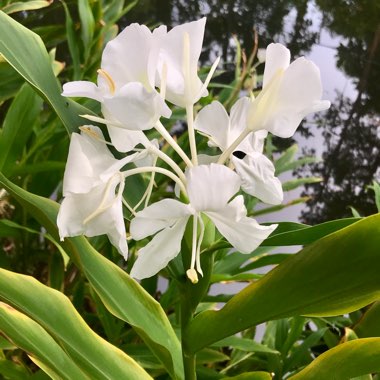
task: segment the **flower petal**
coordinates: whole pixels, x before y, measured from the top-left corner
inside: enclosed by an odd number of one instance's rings
[[[99,176],[103,172],[117,161],[108,149],[105,143],[101,141],[104,137],[99,127],[91,126],[86,126],[91,132],[90,134],[82,132],[81,134],[73,133],[71,137],[69,152],[64,175],[63,188],[63,195],[65,196],[69,193],[87,193],[100,182]],[[99,138],[93,137],[95,133]]]
[[[246,129],[247,125],[247,118],[249,109],[251,102],[250,98],[246,97],[242,97],[232,106],[230,114],[230,123],[231,127],[229,141],[229,145]]]
[[[246,210],[243,197],[240,194],[223,209],[216,212],[207,212],[205,213],[213,222],[219,231],[231,244],[234,248],[243,253],[250,253],[256,249],[275,229],[278,225],[263,226],[258,224],[255,219],[246,216]]]
[[[268,131],[266,130],[258,130],[258,131],[250,133],[242,142],[237,148],[236,150],[241,151],[247,154],[251,153],[252,152],[257,152],[261,153],[263,152],[265,139],[268,135]]]
[[[285,70],[287,69],[290,63],[290,51],[286,47],[279,43],[272,43],[267,46],[265,57],[265,66],[263,80],[263,89],[269,83],[275,73],[280,69]]]
[[[292,63],[283,75],[282,81],[278,91],[277,102],[273,110],[265,128],[277,136],[286,138],[292,136],[300,123],[305,116],[312,112],[320,111],[329,108],[330,102],[321,100],[322,92],[322,86],[319,69],[314,63],[302,57]]]
[[[198,114],[195,119],[194,126],[195,129],[209,136],[210,140],[209,145],[212,146],[217,146],[223,151],[227,148],[230,143],[228,140],[230,125],[229,117],[225,109],[221,103],[217,101],[213,101],[212,103],[204,107]]]
[[[174,225],[179,220],[187,217],[192,214],[190,206],[173,199],[164,199],[149,206],[136,214],[135,218],[131,221],[130,230],[131,237],[135,240],[140,240],[148,236],[150,236],[161,230]]]
[[[172,226],[166,228],[155,236],[150,243],[149,243],[143,248],[139,250],[138,258],[135,262],[130,274],[133,278],[141,279],[153,276],[166,266],[171,260],[179,254],[181,247],[181,243],[185,230],[187,222],[189,217],[183,217],[175,222]]]
[[[130,82],[140,82],[152,89],[154,88],[155,72],[159,49],[155,44],[153,36],[150,30],[144,25],[133,23],[125,28],[116,38],[107,43],[103,53],[101,66],[112,78],[116,86],[117,91],[126,84]],[[103,77],[99,77],[100,82]]]
[[[146,90],[144,86],[138,82],[131,82],[122,87],[118,93],[112,97],[108,97],[104,99],[104,105],[109,113],[127,129],[132,130],[145,130],[153,128],[161,116],[170,117],[171,111],[159,94],[154,89],[150,92]]]
[[[217,210],[224,207],[232,197],[234,195],[239,191],[240,185],[240,178],[234,171],[222,165],[216,164],[212,164],[208,165],[201,165],[188,169],[186,176],[188,181],[187,188],[191,206],[198,211]]]
[[[172,103],[179,106],[184,107],[188,104],[193,104],[199,100],[199,96],[207,96],[207,90],[202,94],[199,93],[202,87],[202,83],[197,74],[198,62],[202,47],[206,18],[200,20],[179,25],[170,30],[162,40],[162,44],[159,59],[159,75],[161,75],[163,65],[165,64],[167,68],[166,89],[166,98]],[[189,63],[190,77],[189,84],[192,88],[185,88],[185,81],[183,69],[184,65],[183,59],[184,57],[184,38],[186,32],[189,37]],[[190,99],[186,98],[190,95]]]
[[[283,193],[281,181],[275,176],[275,169],[271,161],[263,154],[256,152],[251,152],[242,159],[233,156],[232,160],[236,170],[242,181],[241,188],[247,193],[258,198],[265,203],[276,205],[281,203],[283,199]]]
[[[62,95],[66,97],[83,97],[90,98],[96,100],[100,102],[103,100],[103,92],[94,83],[87,81],[75,81],[71,82],[63,84],[63,90]]]
[[[113,205],[84,224],[85,219],[93,213],[99,205],[104,196],[106,188],[106,183],[92,189],[90,193],[86,194],[68,194],[64,199],[62,203],[58,214],[57,223],[61,239],[68,236],[77,236],[83,234],[87,236],[97,236],[107,234],[111,242],[126,259],[128,254],[128,249],[127,245],[121,198],[115,195],[115,189],[119,182],[114,181],[106,196],[105,204]]]

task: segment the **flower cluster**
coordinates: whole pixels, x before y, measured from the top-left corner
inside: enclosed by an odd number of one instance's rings
[[[128,207],[134,216],[130,224],[131,239],[139,240],[154,236],[139,252],[131,272],[132,277],[140,279],[152,276],[166,266],[181,251],[181,244],[188,222],[192,223],[191,262],[186,274],[194,284],[202,273],[200,262],[201,246],[205,233],[205,220],[210,220],[225,239],[237,250],[243,253],[251,253],[275,229],[277,225],[263,226],[247,215],[243,195],[236,195],[242,191],[270,204],[280,204],[283,198],[281,183],[276,177],[273,164],[263,153],[264,140],[269,132],[280,137],[291,137],[303,118],[310,113],[327,109],[330,102],[321,100],[322,90],[319,69],[303,57],[290,63],[290,51],[280,44],[270,44],[266,49],[263,88],[257,97],[243,97],[234,104],[229,115],[221,103],[215,101],[200,110],[194,119],[194,104],[202,97],[206,96],[208,84],[218,64],[219,58],[214,62],[204,83],[198,76],[198,61],[201,52],[206,19],[177,26],[169,31],[163,25],[152,32],[144,25],[131,24],[105,46],[96,84],[85,81],[67,82],[63,88],[63,96],[92,98],[101,103],[103,117],[84,116],[92,121],[106,125],[111,142],[107,142],[100,128],[90,125],[81,127],[81,134],[73,133],[63,183],[63,199],[57,221],[61,238],[83,234],[87,236],[107,235],[110,241],[126,259],[128,254],[127,239],[122,207]],[[167,102],[186,110],[190,150],[190,158],[168,132],[159,119],[172,116]],[[126,177],[151,172],[149,184],[139,203],[132,208],[124,199]],[[165,175],[175,184],[172,197],[149,204],[156,172]],[[159,141],[149,139],[145,131],[153,128],[169,143],[183,162],[178,163],[161,150]],[[220,149],[220,154],[216,156],[198,155],[195,137],[195,130],[206,137],[209,145]],[[126,157],[116,159],[108,148],[109,143]],[[172,170],[158,166],[161,161]]]

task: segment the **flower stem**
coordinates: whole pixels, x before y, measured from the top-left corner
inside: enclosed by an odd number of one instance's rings
[[[236,139],[223,153],[220,157],[217,163],[220,164],[224,164],[225,162],[233,152],[238,146],[251,132],[247,127]]]
[[[152,144],[149,148],[150,151],[167,164],[172,168],[181,180],[182,182],[186,184],[187,180],[183,172],[176,162],[172,159],[166,154],[157,148]]]
[[[197,151],[195,138],[194,121],[193,109],[193,105],[191,104],[186,106],[186,113],[187,117],[188,131],[190,147],[192,162],[194,165],[198,165]]]
[[[178,154],[183,160],[188,167],[192,167],[193,165],[190,159],[169,133],[159,120],[155,127],[155,128],[161,135],[169,144]]]
[[[142,167],[128,170],[124,172],[123,173],[123,174],[125,178],[132,175],[145,173],[150,172],[156,172],[165,175],[170,178],[179,185],[180,188],[183,193],[187,196],[187,192],[184,184],[180,179],[179,177],[178,177],[170,171],[166,169],[158,167],[150,166],[146,167]]]

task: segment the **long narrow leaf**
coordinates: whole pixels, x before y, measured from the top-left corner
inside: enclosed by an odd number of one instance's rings
[[[48,101],[59,117],[69,132],[75,131],[77,127],[83,124],[83,119],[78,115],[92,113],[88,109],[72,101],[61,96],[61,89],[55,77],[51,64],[51,60],[41,39],[38,35],[23,26],[0,10],[0,52],[8,62],[23,78],[31,84],[34,89]]]
[[[380,338],[364,338],[350,341],[339,345],[329,350],[322,354],[303,370],[297,374],[289,378],[289,380],[312,380],[331,379],[348,380],[360,376],[380,371]]]
[[[37,322],[54,338],[59,342],[74,362],[87,374],[90,379],[121,379],[125,378],[152,379],[149,375],[132,359],[92,331],[75,309],[67,297],[61,293],[40,283],[32,277],[14,273],[0,268],[0,299],[22,312]]]
[[[60,378],[70,380],[89,380],[89,377],[84,374],[50,335],[37,323],[25,315],[19,312],[5,303],[0,302],[0,331],[16,345],[28,353],[28,355],[40,361],[56,374],[55,378]]]
[[[185,335],[189,350],[196,351],[214,342],[265,321],[299,315],[330,316],[342,314],[358,309],[380,298],[380,254],[379,250],[380,240],[380,214],[376,214],[317,241],[284,261],[260,280],[252,284],[236,295],[219,311],[207,311],[199,314],[193,321]]]
[[[179,341],[166,315],[158,302],[151,297],[144,289],[123,270],[101,255],[92,247],[84,237],[78,237],[65,239],[64,248],[74,262],[80,267],[94,289],[110,312],[131,325],[142,338],[152,351],[163,363],[173,378],[183,379],[182,355]],[[57,213],[59,208],[58,204],[48,199],[34,195],[11,183],[0,172],[0,182],[48,231],[54,238],[58,239],[56,224]]]

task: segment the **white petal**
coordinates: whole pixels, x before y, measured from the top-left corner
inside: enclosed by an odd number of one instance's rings
[[[253,132],[248,135],[238,147],[236,150],[241,151],[247,154],[251,153],[252,152],[257,152],[261,153],[263,152],[265,139],[268,135],[268,131],[266,130],[258,130],[260,131]]]
[[[93,99],[101,102],[103,98],[103,93],[94,83],[86,81],[74,81],[72,82],[68,82],[63,85],[63,90],[62,95],[68,97],[84,97]]]
[[[173,225],[164,229],[155,236],[152,241],[139,251],[138,257],[131,271],[130,275],[135,278],[141,279],[153,276],[166,266],[171,260],[179,254],[181,247],[181,243],[188,219],[188,217],[180,219]]]
[[[201,165],[188,169],[186,175],[188,182],[187,187],[190,203],[194,209],[198,211],[211,210],[217,210],[224,207],[231,198],[239,191],[240,185],[240,179],[238,175],[230,169],[225,166],[217,164],[212,164],[208,165]]]
[[[77,193],[86,193],[91,190],[94,186],[98,185],[100,180],[99,178],[100,174],[117,161],[108,149],[105,143],[97,139],[90,134],[82,132],[82,134],[73,133],[71,137],[69,152],[64,175],[63,188],[63,196],[70,192]],[[102,140],[104,137],[100,129],[94,126],[86,126]]]
[[[192,212],[188,205],[186,205],[174,199],[164,199],[149,206],[136,214],[135,218],[131,221],[130,230],[131,237],[135,240],[140,240],[148,236],[150,236],[163,229],[171,226],[180,219],[188,217]]]
[[[199,20],[177,26],[170,30],[162,41],[162,45],[159,60],[159,74],[161,74],[163,64],[167,65],[166,97],[169,101],[176,105],[183,107],[189,103],[194,103],[199,99],[187,99],[185,94],[190,94],[190,97],[198,96],[202,86],[202,83],[198,76],[197,71],[198,62],[202,47],[206,19],[204,18]],[[190,48],[189,54],[190,82],[191,88],[185,88],[185,81],[183,69],[184,65],[183,61],[184,43],[184,36],[186,32],[189,36]],[[202,96],[208,95],[206,91]]]
[[[268,45],[266,52],[266,57],[264,73],[263,82],[263,89],[269,83],[275,73],[280,69],[285,70],[288,68],[290,61],[290,51],[286,47],[281,44],[277,43],[272,43]]]
[[[291,64],[284,74],[280,86],[278,90],[277,101],[267,122],[265,128],[277,136],[286,138],[292,136],[302,120],[306,115],[317,110],[327,109],[330,103],[321,101],[322,91],[322,86],[318,67],[312,62],[303,58],[299,58]]]
[[[210,137],[210,140],[213,144],[213,146],[217,146],[223,151],[227,148],[230,143],[228,140],[230,125],[229,117],[225,109],[221,103],[217,101],[213,101],[213,102],[202,109],[196,116],[194,124],[194,128]]]
[[[145,145],[150,141],[148,139],[142,131],[137,131],[124,129],[119,127],[107,126],[110,137],[112,143],[117,150],[124,153],[130,151],[140,144]]]
[[[106,184],[93,188],[89,194],[68,194],[64,199],[62,203],[58,214],[57,223],[61,239],[68,236],[77,236],[83,234],[90,237],[107,234],[111,242],[125,258],[127,258],[128,250],[127,246],[121,199],[116,197],[115,191],[118,181],[114,181],[107,195],[106,204],[113,202],[112,206],[100,214],[84,224],[84,220],[94,212],[103,198]]]
[[[231,244],[234,248],[243,253],[250,253],[256,249],[262,242],[265,239],[273,232],[277,225],[263,226],[259,225],[254,219],[246,216],[246,209],[244,205],[244,200],[242,196],[237,196],[234,200],[229,203],[225,208],[216,212],[206,212],[219,231]]]
[[[246,97],[242,97],[232,106],[230,114],[230,122],[231,128],[229,145],[246,129],[247,125],[247,120],[248,112],[251,102],[250,98]]]
[[[232,161],[235,166],[236,171],[240,177],[242,182],[241,187],[245,192],[258,198],[265,203],[276,205],[281,203],[283,199],[283,193],[281,181],[275,176],[275,169],[271,161],[263,154],[257,152],[248,153],[242,160],[236,157],[232,157]]]
[[[140,25],[135,23],[128,26],[114,39],[108,42],[103,52],[101,67],[111,76],[115,83],[117,90],[129,82],[141,82],[153,89],[154,84],[156,64],[158,57],[158,47],[155,46],[153,35],[145,25]]]
[[[135,130],[145,130],[153,128],[161,116],[169,117],[171,112],[159,94],[154,89],[150,92],[146,90],[142,84],[138,82],[131,82],[121,88],[119,92],[114,97],[108,97],[104,99],[104,105],[109,113],[122,124],[126,129]]]

